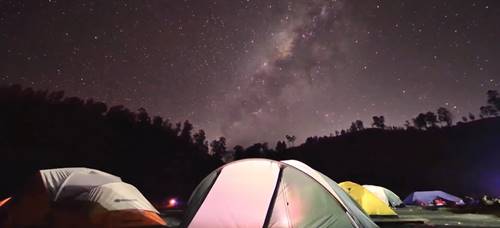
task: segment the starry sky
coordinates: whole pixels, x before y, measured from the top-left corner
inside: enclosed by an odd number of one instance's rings
[[[326,135],[349,126],[351,122],[359,119],[370,125],[372,115],[384,115],[388,125],[401,126],[419,113],[446,107],[459,119],[470,112],[478,113],[479,107],[485,104],[487,89],[500,89],[500,1],[447,0],[240,0],[68,1],[0,0],[0,85],[16,83],[37,89],[65,90],[67,95],[100,100],[112,105],[122,104],[134,111],[143,106],[152,115],[158,115],[176,121],[190,120],[198,128],[205,129],[210,138],[225,136],[230,144],[248,145],[255,142],[283,140],[286,134],[296,135],[299,142],[312,135]]]

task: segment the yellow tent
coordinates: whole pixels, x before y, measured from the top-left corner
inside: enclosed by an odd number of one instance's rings
[[[361,207],[368,215],[373,216],[373,215],[380,216],[397,216],[397,213],[390,208],[382,201],[376,196],[364,187],[360,185],[350,181],[346,181],[339,184]]]

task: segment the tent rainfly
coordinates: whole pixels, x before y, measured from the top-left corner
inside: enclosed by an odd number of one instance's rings
[[[339,186],[343,188],[361,207],[368,215],[373,216],[397,216],[396,212],[387,206],[388,205],[381,200],[367,189],[360,185],[350,181],[346,181],[339,184]]]
[[[457,205],[463,205],[465,204],[463,200],[462,199],[458,197],[442,191],[436,190],[438,191],[420,191],[414,192],[409,195],[404,199],[404,203],[410,205],[428,205],[432,204],[434,200],[439,199],[441,199],[449,203]]]
[[[122,182],[119,177],[97,170],[85,168],[62,168],[56,169],[40,170],[29,184],[25,192],[15,197],[9,210],[6,227],[30,227],[35,226],[84,228],[82,227],[104,227],[109,228],[120,227],[133,227],[154,225],[161,226],[167,224],[159,217],[158,212],[142,194],[132,185]]]
[[[335,182],[301,162],[295,161],[286,161],[282,162],[264,159],[243,159],[225,165],[214,171],[203,180],[194,191],[189,200],[184,222],[182,226],[191,228],[206,227],[378,227],[367,215],[363,213],[349,197]]]
[[[370,185],[363,185],[363,187],[367,189],[381,200],[387,205],[393,207],[398,207],[402,205],[403,205],[403,203],[399,197],[399,196],[395,194],[395,193],[388,189],[380,186]]]

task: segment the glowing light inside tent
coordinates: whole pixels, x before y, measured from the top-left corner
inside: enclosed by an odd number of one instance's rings
[[[168,200],[167,204],[167,208],[173,208],[177,206],[178,204],[178,202],[176,198],[172,198]]]
[[[0,207],[4,206],[7,202],[11,200],[11,197],[9,197],[5,199],[0,201]]]

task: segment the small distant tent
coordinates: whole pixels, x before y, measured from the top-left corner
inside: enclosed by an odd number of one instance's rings
[[[381,200],[387,205],[393,207],[398,207],[402,205],[403,205],[403,203],[400,198],[400,197],[395,194],[395,193],[388,189],[380,186],[370,185],[363,185],[363,187],[367,189]]]
[[[6,198],[2,200],[0,200],[0,208],[4,206],[4,205],[8,205],[7,204],[11,199],[11,197],[7,197],[9,198]]]
[[[122,227],[133,227],[157,225],[165,225],[165,221],[160,218],[158,212],[134,186],[121,181],[121,178],[98,170],[85,168],[62,168],[60,169],[40,170],[30,183],[25,191],[14,199],[9,209],[6,227],[26,227],[37,226],[82,228],[87,227],[103,227],[107,228]]]
[[[436,190],[438,191],[420,191],[414,192],[409,195],[405,198],[403,202],[408,205],[429,205],[433,203],[433,201],[439,199],[439,200],[443,200],[449,204],[459,205],[463,205],[465,204],[463,200],[462,199],[458,197],[442,191]]]
[[[190,197],[185,215],[185,219],[182,226],[191,228],[206,227],[353,227],[378,227],[373,221],[358,208],[351,207],[355,203],[347,204],[330,185],[337,185],[333,181],[324,179],[323,175],[304,164],[297,161],[286,161],[282,162],[264,159],[243,159],[224,165],[207,176],[198,186]]]
[[[0,200],[0,228],[2,224],[6,217],[6,213],[8,209],[10,200],[13,198],[10,197]]]
[[[361,207],[368,215],[373,216],[397,216],[397,213],[395,211],[388,207],[388,205],[381,200],[367,189],[360,185],[350,181],[346,181],[339,184],[339,186],[343,188]]]

